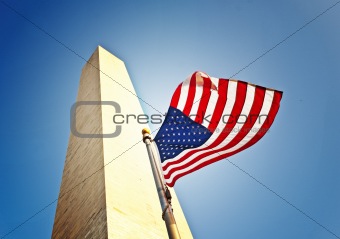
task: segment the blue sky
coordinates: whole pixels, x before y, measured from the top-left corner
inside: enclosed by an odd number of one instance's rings
[[[312,19],[334,4],[335,0],[285,1],[178,1],[45,1],[12,1],[8,3],[16,12],[0,2],[0,51],[1,55],[0,74],[1,123],[0,198],[0,235],[5,235],[46,206],[52,204],[10,234],[5,238],[49,238],[52,230],[56,204],[52,203],[58,196],[69,133],[69,111],[76,98],[81,69],[85,63],[82,58],[88,59],[97,45],[101,45],[124,61],[139,96],[161,112],[166,112],[175,87],[193,71],[201,70],[215,77],[230,77]],[[254,146],[230,158],[232,164],[225,160],[218,162],[180,179],[175,187],[193,234],[195,238],[301,238],[330,239],[340,237],[340,165],[338,153],[340,91],[340,47],[340,3],[238,74],[234,78],[284,91],[280,110],[269,133]],[[157,113],[152,107],[142,104],[146,114]]]

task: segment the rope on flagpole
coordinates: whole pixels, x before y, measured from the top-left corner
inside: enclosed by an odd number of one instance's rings
[[[169,205],[165,205],[167,206],[163,209],[162,216],[162,218],[165,222],[165,220],[164,216],[166,211],[169,207]]]

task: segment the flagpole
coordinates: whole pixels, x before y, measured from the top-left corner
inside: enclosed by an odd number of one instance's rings
[[[175,219],[172,211],[171,202],[171,196],[168,188],[165,189],[162,175],[160,175],[158,164],[156,163],[155,154],[152,147],[152,141],[149,129],[143,129],[142,131],[143,137],[143,141],[146,145],[153,174],[161,206],[163,212],[162,217],[165,222],[169,238],[170,239],[179,239],[181,238],[179,233]]]

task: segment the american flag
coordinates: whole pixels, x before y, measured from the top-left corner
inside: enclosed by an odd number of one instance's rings
[[[195,171],[205,166],[235,154],[251,146],[261,139],[271,126],[279,109],[282,92],[240,81],[212,77],[202,72],[195,72],[182,83],[177,88],[173,95],[170,106],[163,123],[154,140],[159,152],[164,178],[167,185],[171,187],[175,184],[176,180],[185,175]]]

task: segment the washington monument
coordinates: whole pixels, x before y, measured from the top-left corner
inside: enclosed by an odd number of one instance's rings
[[[141,125],[136,122],[132,121],[119,127],[113,123],[113,115],[119,113],[124,115],[131,114],[144,114],[124,63],[119,59],[104,49],[98,46],[82,70],[76,104],[72,108],[71,113],[72,117],[71,130],[58,201],[52,234],[52,239],[79,238],[95,238],[101,239],[126,238],[159,239],[168,238],[165,224],[162,218],[162,211],[158,197],[146,149],[141,137],[141,130],[148,125]],[[172,203],[178,228],[182,239],[193,238],[182,210],[174,191],[172,189]]]

